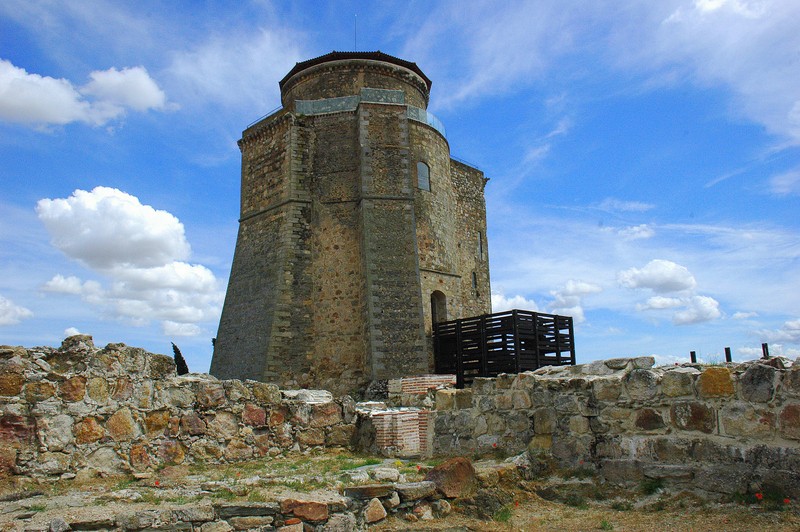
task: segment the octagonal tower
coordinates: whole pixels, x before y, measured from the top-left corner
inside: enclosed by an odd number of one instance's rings
[[[372,381],[430,372],[433,368],[432,322],[491,312],[483,173],[451,158],[443,125],[427,109],[431,82],[415,64],[378,52],[334,52],[298,64],[280,81],[282,108],[246,129],[239,143],[242,159],[240,228],[210,373],[221,378],[255,379],[292,387],[321,387],[348,394]]]

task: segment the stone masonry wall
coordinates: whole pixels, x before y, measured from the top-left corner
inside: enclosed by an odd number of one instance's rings
[[[114,343],[98,350],[89,336],[74,336],[65,340],[60,349],[0,346],[0,476],[10,474],[69,478],[80,472],[120,473],[152,470],[164,465],[201,462],[208,463],[234,462],[265,455],[322,446],[349,446],[355,431],[354,403],[348,398],[335,402],[329,392],[309,390],[280,391],[276,385],[252,381],[220,380],[203,373],[177,377],[173,358]]]
[[[614,359],[576,366],[551,367],[517,375],[504,375],[491,379],[476,379],[471,389],[436,391],[432,454],[439,455],[460,455],[489,452],[516,454],[527,450],[533,459],[552,459],[563,468],[592,467],[607,481],[622,484],[657,478],[668,487],[700,489],[713,494],[731,494],[775,486],[794,497],[800,496],[800,365],[781,358],[720,366],[689,365],[653,368],[653,357]]]

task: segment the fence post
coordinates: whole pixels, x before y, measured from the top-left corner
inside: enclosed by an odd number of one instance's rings
[[[762,343],[762,358],[765,359],[769,359],[769,352],[768,343]]]
[[[481,316],[479,324],[480,328],[481,354],[480,367],[481,377],[488,377],[488,348],[486,334],[486,314]]]
[[[512,313],[512,333],[514,345],[515,367],[515,373],[518,374],[520,373],[520,345],[519,340],[518,319],[518,310],[513,308]]]
[[[730,347],[726,347],[724,348],[725,352],[725,358],[728,363],[732,362],[731,349]]]
[[[691,363],[697,363],[696,354],[696,352],[694,351],[690,351],[690,355]]]
[[[456,386],[459,389],[463,389],[465,385],[464,379],[463,356],[461,334],[461,320],[456,321],[456,343],[457,347],[456,352],[456,375],[457,379]]]

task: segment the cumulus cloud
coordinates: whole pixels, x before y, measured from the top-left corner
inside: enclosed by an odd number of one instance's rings
[[[780,329],[776,330],[768,330],[760,331],[760,334],[771,342],[784,342],[794,344],[800,344],[800,319],[786,321]]]
[[[141,204],[137,198],[119,190],[106,187],[96,187],[91,192],[77,190],[67,199],[42,199],[37,203],[36,212],[52,237],[52,243],[67,255],[82,262],[91,268],[106,269],[118,267],[151,267],[165,264],[170,261],[184,259],[189,256],[190,249],[185,237],[183,225],[170,213]]]
[[[104,71],[90,72],[90,82],[82,87],[77,87],[70,81],[28,72],[6,60],[0,59],[0,120],[30,125],[62,125],[74,122],[82,122],[97,126],[102,125],[125,114],[127,109],[143,112],[149,109],[164,109],[166,105],[166,96],[142,66],[118,70],[114,67]]]
[[[598,293],[602,291],[601,287],[595,284],[583,281],[569,280],[562,289],[550,292],[554,299],[549,305],[550,311],[555,314],[572,316],[574,321],[578,323],[585,321],[585,316],[583,306],[583,298],[589,295]]]
[[[500,312],[515,309],[519,309],[535,311],[539,310],[535,301],[531,299],[528,299],[521,295],[516,295],[509,297],[505,296],[503,293],[493,291],[491,295],[492,312]]]
[[[621,285],[628,288],[647,288],[659,293],[668,293],[694,289],[697,283],[694,277],[686,267],[667,260],[653,259],[643,269],[633,268],[619,272],[618,280]]]
[[[170,213],[142,204],[136,197],[116,189],[99,186],[90,192],[78,190],[66,199],[43,199],[37,205],[37,213],[50,234],[54,245],[66,254],[109,280],[107,286],[95,280],[82,281],[75,276],[56,275],[42,287],[44,291],[80,296],[85,302],[100,308],[106,313],[137,325],[146,324],[152,319],[161,320],[163,332],[172,336],[199,334],[202,330],[196,323],[214,320],[219,316],[223,294],[213,273],[206,266],[184,262],[190,256],[190,247],[185,237],[183,225]]]
[[[10,300],[0,295],[0,326],[9,325],[14,325],[19,323],[23,320],[32,317],[33,315],[32,311],[24,307],[15,304]]]
[[[618,234],[623,238],[627,240],[632,240],[647,239],[652,237],[656,234],[654,230],[649,224],[640,224],[640,225],[623,228],[618,230]]]
[[[68,327],[70,328],[65,329],[63,335],[64,333],[65,338],[73,336],[82,334],[77,328],[73,327]]]
[[[739,320],[752,318],[758,316],[758,312],[740,312],[742,311],[733,314],[731,318]]]
[[[637,305],[637,310],[657,310],[675,308],[682,305],[682,301],[680,298],[676,298],[660,296],[654,296],[649,298],[645,304]]]
[[[719,307],[719,303],[713,298],[706,296],[697,295],[690,298],[685,302],[686,308],[673,314],[673,323],[677,325],[684,325],[700,323],[710,321],[719,318],[721,314]]]

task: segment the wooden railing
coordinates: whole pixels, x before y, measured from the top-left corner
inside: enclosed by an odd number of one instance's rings
[[[457,378],[457,387],[462,388],[476,377],[492,377],[504,373],[518,373],[550,365],[575,365],[575,351],[572,318],[523,310],[511,310],[504,312],[438,323],[434,327],[434,343],[436,372],[442,374],[455,374]]]

